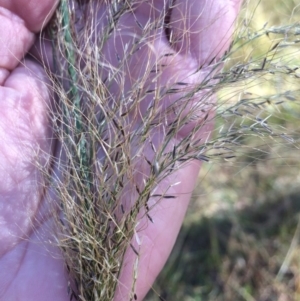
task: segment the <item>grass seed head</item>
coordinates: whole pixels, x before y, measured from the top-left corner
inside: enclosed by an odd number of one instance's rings
[[[120,20],[141,1],[72,1],[62,0],[48,29],[53,43],[53,68],[49,74],[53,81],[53,88],[58,98],[50,116],[54,121],[55,132],[61,148],[57,157],[58,172],[51,184],[59,200],[60,213],[57,224],[57,237],[72,281],[69,289],[70,295],[80,300],[112,300],[115,292],[125,250],[130,246],[139,260],[139,251],[130,242],[135,232],[137,215],[144,210],[150,221],[154,223],[147,203],[150,197],[158,200],[177,197],[167,192],[160,194],[151,194],[155,187],[166,177],[191,160],[210,162],[222,162],[230,160],[247,147],[247,137],[254,136],[261,140],[294,145],[293,135],[271,120],[279,118],[284,104],[295,106],[299,98],[299,90],[289,87],[259,95],[249,91],[251,86],[257,86],[259,82],[276,81],[279,75],[283,82],[298,80],[300,76],[297,65],[285,59],[299,53],[293,48],[298,42],[299,24],[262,28],[253,32],[247,22],[240,25],[228,50],[218,58],[213,58],[204,66],[200,66],[197,71],[206,74],[203,79],[192,85],[180,78],[162,83],[161,75],[176,58],[176,53],[167,53],[160,57],[155,56],[153,30],[167,24],[169,11],[161,12],[156,20],[142,25],[137,19],[133,21],[137,34],[123,42],[117,33],[125,29],[120,26]],[[241,54],[263,37],[270,37],[276,33],[276,38],[265,53],[244,59]],[[217,124],[211,140],[197,139],[197,133],[213,120]],[[171,143],[189,123],[193,125],[188,135],[179,140],[176,145]],[[176,43],[184,37],[173,36],[168,25],[166,31],[170,44]],[[138,51],[141,55],[136,63],[145,67],[134,70],[128,70]],[[117,45],[115,53],[108,52],[108,44],[113,38]],[[130,194],[132,201],[122,204],[124,194]],[[211,98],[213,94],[219,95],[219,102],[212,105]],[[150,157],[142,155],[147,146],[152,149]],[[170,95],[178,97],[171,103],[167,101]],[[154,131],[162,134],[158,144]],[[132,289],[132,299],[137,299],[134,290],[135,280]],[[136,170],[142,167],[142,180]],[[201,101],[193,101],[196,96],[201,95]],[[221,65],[226,65],[222,72]],[[201,122],[194,123],[202,117]]]

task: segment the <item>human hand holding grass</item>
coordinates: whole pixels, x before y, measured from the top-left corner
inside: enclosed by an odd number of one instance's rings
[[[113,292],[100,296],[104,289],[100,289],[108,273],[116,287],[115,300],[143,299],[168,257],[181,225],[201,165],[193,149],[205,142],[212,128],[213,104],[210,91],[203,83],[209,77],[222,54],[229,45],[240,1],[202,1],[198,0],[178,1],[134,1],[130,4],[103,1],[85,2],[78,6],[68,6],[68,12],[64,16],[64,7],[60,10],[61,22],[81,16],[73,28],[78,39],[75,50],[67,44],[53,62],[51,43],[40,44],[36,35],[48,22],[58,2],[53,0],[35,1],[11,1],[0,1],[1,34],[0,67],[1,94],[0,203],[0,300],[70,300],[70,292],[79,295],[84,291],[91,290],[88,295],[105,301]],[[95,234],[93,257],[86,259],[88,230],[98,228],[102,230]],[[56,86],[44,70],[43,65],[48,65],[59,81],[63,75],[62,85]],[[65,236],[58,235],[56,214],[59,209]],[[54,39],[67,38],[67,22]],[[40,62],[24,57],[35,42],[33,52]],[[61,132],[56,135],[58,128],[68,132],[67,143]],[[61,74],[56,68],[58,61],[64,70]],[[77,126],[76,130],[69,129],[68,122]],[[70,209],[69,201],[74,200],[76,205]],[[52,123],[56,113],[59,125]],[[69,280],[69,275],[77,277],[76,281]],[[72,245],[72,252],[63,247]],[[78,73],[74,78],[71,70]],[[72,162],[72,167],[63,167]],[[103,254],[96,251],[103,248]],[[77,263],[81,268],[72,267]]]

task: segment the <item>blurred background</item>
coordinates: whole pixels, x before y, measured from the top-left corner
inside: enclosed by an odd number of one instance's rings
[[[226,60],[224,72],[231,74],[251,74],[242,80],[228,81],[218,93],[219,103],[214,138],[216,142],[224,136],[224,128],[231,129],[236,127],[235,136],[230,136],[231,142],[237,142],[231,156],[211,156],[209,162],[204,163],[190,207],[172,254],[146,300],[151,301],[157,300],[208,301],[217,300],[274,301],[300,300],[300,105],[300,42],[300,2],[291,0],[252,0],[245,2],[238,21],[235,42],[232,53]],[[246,100],[249,110],[239,115],[236,105]],[[255,120],[260,124],[260,129],[256,128]],[[246,116],[253,116],[247,120]]]

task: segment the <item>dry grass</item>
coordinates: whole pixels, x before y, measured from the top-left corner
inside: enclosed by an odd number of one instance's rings
[[[232,146],[232,158],[225,160],[212,160],[203,167],[199,179],[199,184],[194,195],[194,199],[175,248],[165,268],[154,287],[156,294],[150,293],[147,300],[158,300],[157,293],[167,300],[239,300],[243,301],[300,300],[299,280],[300,274],[300,246],[299,157],[299,76],[299,27],[298,23],[300,11],[295,1],[250,1],[244,8],[240,17],[240,29],[237,37],[236,50],[227,62],[225,72],[242,73],[245,79],[237,85],[227,84],[219,93],[220,111],[215,134],[216,140],[220,140],[220,134],[229,129],[240,133],[229,140],[238,143]],[[251,121],[251,116],[259,117],[256,124]],[[250,69],[258,69],[256,75],[251,74]],[[222,112],[228,107],[230,108],[226,115]]]
[[[297,149],[297,129],[291,127],[289,121],[298,120],[298,86],[300,72],[297,67],[299,53],[297,46],[300,27],[291,20],[283,24],[264,24],[257,28],[252,27],[258,10],[252,15],[252,4],[247,4],[231,48],[221,59],[226,65],[224,71],[216,73],[219,67],[218,63],[211,67],[210,76],[192,87],[169,84],[151,86],[149,79],[160,78],[167,57],[155,58],[155,64],[146,66],[142,76],[132,77],[133,89],[122,94],[129,74],[127,65],[136,51],[141,51],[150,62],[151,30],[167,17],[163,14],[156,24],[149,24],[141,32],[139,39],[131,39],[121,55],[116,51],[117,66],[108,63],[103,52],[121,17],[134,5],[135,1],[111,1],[103,17],[107,18],[107,26],[95,35],[99,29],[93,20],[98,7],[89,1],[61,1],[49,31],[53,41],[55,69],[50,74],[59,100],[51,115],[54,121],[56,135],[61,144],[57,157],[58,171],[53,180],[48,180],[60,200],[61,215],[57,221],[57,238],[66,260],[66,266],[74,282],[71,286],[70,294],[82,300],[112,300],[125,251],[129,246],[135,228],[137,215],[143,212],[151,217],[147,203],[154,187],[170,174],[191,160],[211,161],[219,176],[218,181],[223,181],[222,190],[204,183],[201,190],[201,198],[220,193],[221,202],[216,201],[203,209],[202,201],[195,204],[204,216],[210,215],[203,235],[211,236],[199,246],[205,254],[197,259],[200,265],[208,260],[210,267],[204,267],[199,276],[213,273],[213,281],[199,286],[192,296],[204,296],[202,292],[213,294],[213,300],[251,299],[253,287],[260,287],[260,280],[247,291],[248,280],[259,277],[246,274],[250,266],[257,266],[252,262],[263,261],[275,252],[273,246],[256,247],[252,232],[238,231],[240,224],[237,220],[252,206],[252,198],[234,201],[231,194],[235,194],[226,182],[240,177],[245,167],[258,168],[260,162],[273,156],[283,160],[281,145],[285,148]],[[211,106],[205,103],[213,93],[217,93],[220,99],[217,106],[216,127],[213,139],[206,143],[195,141],[194,137],[204,123],[197,125],[188,136],[175,145],[169,144],[185,124],[193,120],[196,110],[206,110],[208,115]],[[224,220],[226,233],[221,244],[217,226],[213,226],[218,219],[220,203],[225,213],[235,213]],[[167,133],[158,150],[152,143],[153,132],[158,129]],[[153,101],[141,119],[136,118],[148,94],[153,95]],[[206,91],[200,105],[188,110],[192,98],[200,91]],[[164,107],[160,104],[171,94],[179,95],[174,104]],[[129,189],[135,202],[123,204],[119,202]],[[139,182],[136,170],[138,165],[142,165],[145,171],[144,179]],[[149,158],[139,156],[149,144],[153,150]],[[177,300],[189,300],[186,291],[182,290]],[[255,195],[259,213],[264,202]],[[232,263],[231,254],[239,254],[237,265]],[[166,125],[164,117],[172,119],[176,110],[175,121]],[[285,273],[278,273],[278,278],[268,280],[277,282]],[[109,87],[118,85],[112,95]],[[235,166],[235,172],[222,166]],[[256,180],[247,182],[257,188]],[[214,176],[210,183],[219,184]],[[228,195],[228,200],[224,203],[224,193]],[[261,187],[261,198],[266,188]],[[288,167],[287,158],[282,166]],[[247,187],[251,192],[257,189]]]

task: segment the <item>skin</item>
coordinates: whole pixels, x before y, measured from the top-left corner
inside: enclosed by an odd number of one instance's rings
[[[59,249],[46,242],[53,238],[54,225],[52,216],[48,214],[49,196],[45,199],[47,188],[43,184],[43,176],[35,166],[37,161],[50,171],[50,159],[54,152],[55,146],[50,122],[47,117],[47,110],[54,100],[47,77],[41,64],[24,57],[33,46],[39,33],[48,22],[57,4],[55,0],[0,0],[0,35],[1,39],[0,56],[0,137],[1,141],[0,152],[0,300],[11,301],[21,300],[58,301],[66,301],[70,299],[67,293],[68,281]],[[175,33],[180,34],[184,28],[190,28],[184,39],[171,47],[162,31],[155,32],[156,40],[156,55],[173,52],[178,54],[178,58],[167,67],[160,80],[186,78],[186,74],[192,74],[197,68],[224,52],[229,45],[235,19],[240,7],[240,0],[177,0],[171,18]],[[200,167],[200,163],[192,162],[164,181],[157,189],[163,191],[170,183],[181,182],[170,191],[177,196],[176,201],[165,199],[151,210],[151,216],[156,223],[149,225],[148,219],[142,218],[137,229],[139,240],[143,243],[139,246],[135,237],[132,242],[139,249],[140,257],[136,290],[137,300],[142,300],[165,263],[174,244],[188,205]],[[132,277],[132,265],[137,257],[131,249],[127,249],[117,291],[114,301],[127,300]],[[143,26],[149,18],[155,18],[152,8],[163,9],[164,0],[150,0],[150,5],[143,3],[136,9],[135,16]],[[176,139],[180,139],[189,133],[191,127],[200,122],[204,117],[199,114],[194,122],[181,130]],[[196,135],[206,139],[213,124],[209,124]],[[132,19],[129,15],[121,21],[130,28]],[[191,84],[202,79],[200,74],[189,79]],[[151,158],[150,151],[146,146],[144,153]],[[158,133],[157,143],[163,139],[162,134]],[[114,43],[108,42],[107,54]],[[193,100],[194,104],[202,98],[198,97]],[[172,102],[172,97],[165,101]],[[35,47],[35,54],[39,54]]]

